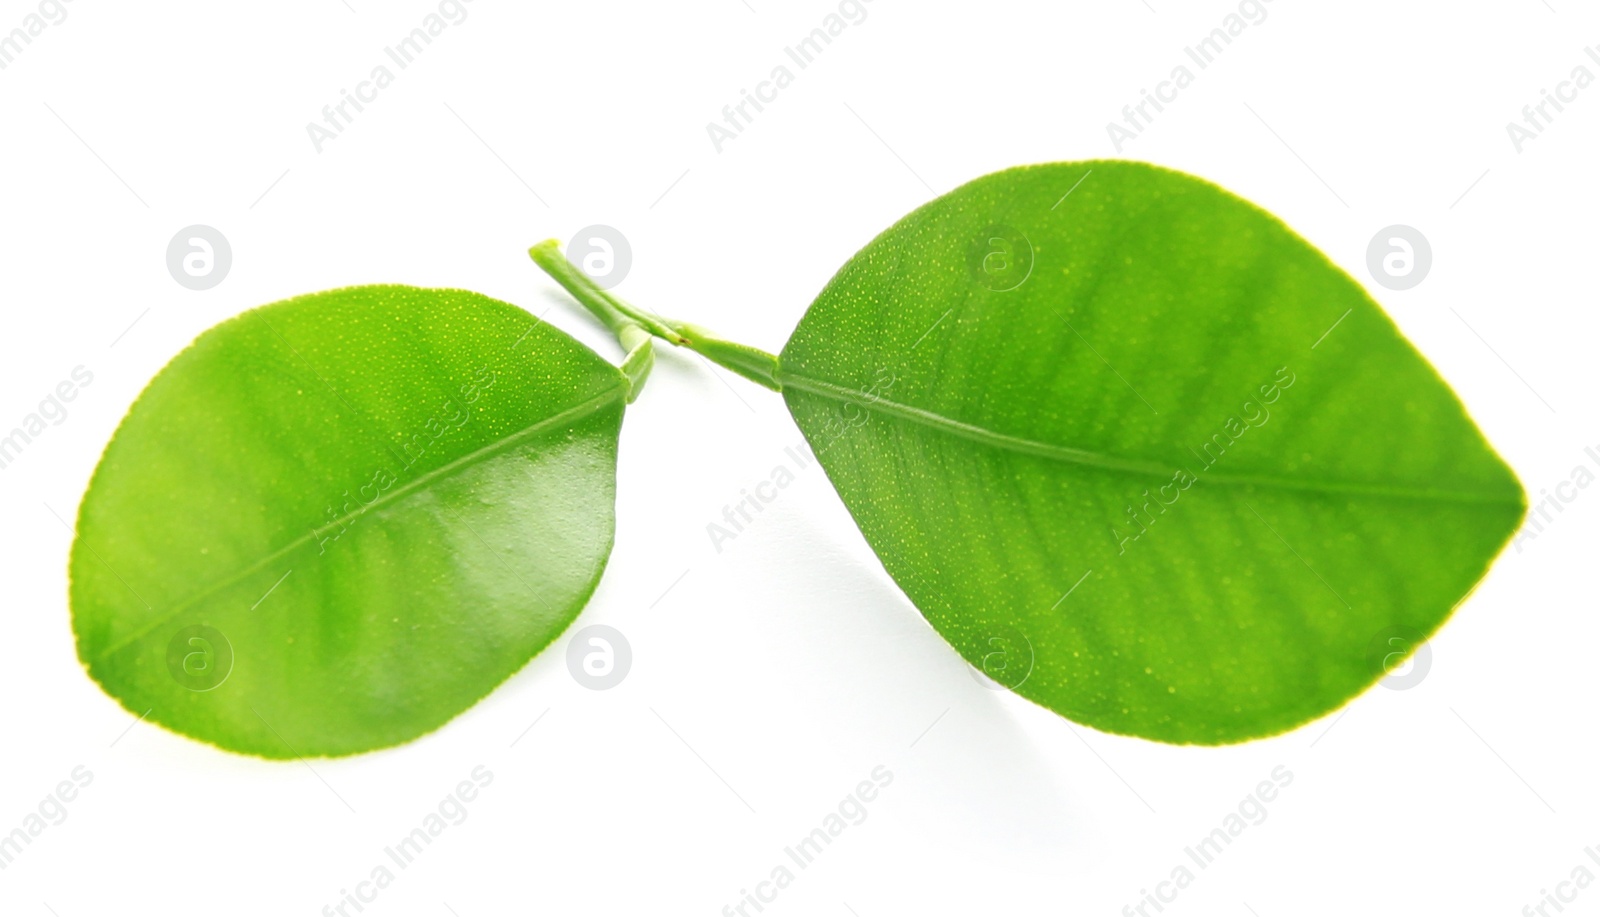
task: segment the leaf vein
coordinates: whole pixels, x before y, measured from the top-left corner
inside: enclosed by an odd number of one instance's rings
[[[800,375],[780,367],[776,377],[782,386],[858,407],[1004,450],[1087,467],[1133,475],[1168,478],[1182,467],[1160,461],[1116,456],[1019,437],[948,417],[939,413],[879,397],[869,401],[859,390]],[[1366,497],[1385,497],[1455,503],[1521,506],[1517,495],[1312,479],[1296,480],[1277,476],[1206,471],[1196,475],[1197,483],[1244,487],[1258,487]]]
[[[618,387],[514,432],[428,472],[405,484],[379,496],[374,502],[324,525],[324,529],[372,511],[455,473],[554,426],[596,413],[611,403],[623,399],[624,388]],[[172,610],[95,655],[96,659],[102,661],[125,649],[193,607],[239,583],[309,542],[316,534],[309,531],[255,563],[172,606]]]

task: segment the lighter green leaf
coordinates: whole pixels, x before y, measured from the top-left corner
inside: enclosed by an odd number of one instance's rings
[[[1013,690],[1073,720],[1112,732],[1182,743],[1227,743],[1284,731],[1343,705],[1439,627],[1482,576],[1525,512],[1524,492],[1450,391],[1358,284],[1272,216],[1207,182],[1145,164],[1103,161],[1016,168],[979,179],[920,208],[871,242],[823,290],[780,355],[777,376],[791,410],[874,551],[916,606],[967,661],[998,675]]]
[[[202,334],[149,384],[110,441],[81,506],[71,560],[71,603],[79,656],[100,685],[134,714],[222,748],[273,758],[350,754],[404,742],[448,722],[525,664],[573,620],[594,589],[612,545],[617,440],[628,383],[621,373],[571,338],[510,305],[464,291],[370,285],[305,296],[252,310]]]

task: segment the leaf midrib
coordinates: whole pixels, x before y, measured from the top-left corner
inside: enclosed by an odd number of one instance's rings
[[[798,374],[780,367],[776,375],[780,385],[846,403],[1000,449],[1125,474],[1169,479],[1178,468],[1158,461],[1122,457],[1031,440],[951,418],[938,413],[882,398],[867,400],[859,390]],[[1265,475],[1249,475],[1205,470],[1196,475],[1196,483],[1243,487],[1264,487],[1307,492],[1473,504],[1521,506],[1520,496],[1437,489],[1399,487],[1352,482],[1308,479],[1301,480]]]
[[[368,513],[456,473],[538,434],[551,427],[594,414],[612,402],[622,400],[625,389],[615,388],[549,417],[509,434],[419,476],[412,481],[380,496],[372,503],[321,526],[324,529]],[[168,614],[156,618],[129,636],[95,654],[94,661],[105,661],[174,619],[190,608],[239,583],[307,543],[315,536],[312,531],[267,554],[259,561],[174,605]]]

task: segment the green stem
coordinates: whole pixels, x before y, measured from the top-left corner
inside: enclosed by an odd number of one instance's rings
[[[777,356],[750,346],[725,340],[696,325],[659,318],[634,306],[602,289],[563,255],[558,240],[550,239],[534,246],[528,251],[534,262],[618,336],[619,342],[630,352],[622,367],[627,371],[629,362],[641,349],[649,356],[649,335],[654,335],[676,346],[685,347],[700,354],[712,362],[775,391],[782,391],[776,377],[778,365]],[[644,380],[642,375],[635,382],[635,393]]]
[[[614,334],[626,352],[621,368],[629,381],[628,403],[637,398],[653,366],[652,328],[643,325],[619,307],[620,303],[604,291],[563,256],[556,240],[547,240],[529,249],[534,261],[573,295]]]

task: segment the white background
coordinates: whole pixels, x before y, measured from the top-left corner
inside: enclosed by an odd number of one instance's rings
[[[587,691],[553,650],[443,730],[397,750],[310,765],[235,757],[135,721],[85,677],[74,655],[64,588],[70,521],[104,442],[145,382],[198,332],[243,309],[298,293],[369,281],[467,287],[525,306],[615,359],[615,344],[530,264],[528,244],[605,222],[631,239],[635,264],[617,292],[639,304],[775,351],[828,276],[875,233],[935,194],[1014,163],[1115,156],[1106,128],[1237,6],[1228,2],[946,3],[877,0],[736,139],[717,153],[704,128],[837,6],[827,0],[539,3],[480,0],[319,154],[304,129],[436,6],[428,2],[128,3],[78,0],[0,74],[0,428],[15,425],[78,364],[95,374],[69,412],[0,473],[0,834],[14,828],[78,764],[95,780],[0,876],[0,910],[9,915],[320,914],[479,764],[496,779],[452,827],[366,909],[379,915],[720,914],[880,763],[895,781],[772,905],[768,915],[1121,914],[1280,764],[1294,783],[1166,912],[1267,917],[1352,913],[1519,914],[1600,846],[1594,736],[1598,493],[1584,490],[1544,533],[1509,551],[1432,645],[1432,670],[1413,690],[1373,689],[1341,712],[1280,738],[1213,750],[1105,736],[979,683],[891,583],[814,465],[719,555],[705,528],[801,441],[779,398],[681,353],[665,353],[622,435],[616,552],[581,624],[608,623],[628,636],[635,666],[617,689]],[[1599,446],[1595,238],[1600,86],[1588,88],[1518,154],[1504,126],[1582,63],[1584,42],[1600,45],[1600,16],[1573,0],[1276,2],[1123,153],[1208,177],[1277,213],[1365,284],[1452,385],[1538,501]],[[1364,268],[1368,241],[1395,222],[1417,227],[1433,244],[1432,274],[1407,293],[1381,289]],[[186,291],[166,271],[168,239],[195,222],[217,226],[233,244],[233,271],[212,291]],[[0,31],[18,26],[37,3],[4,0]],[[1588,888],[1575,912],[1600,909],[1600,887]]]

